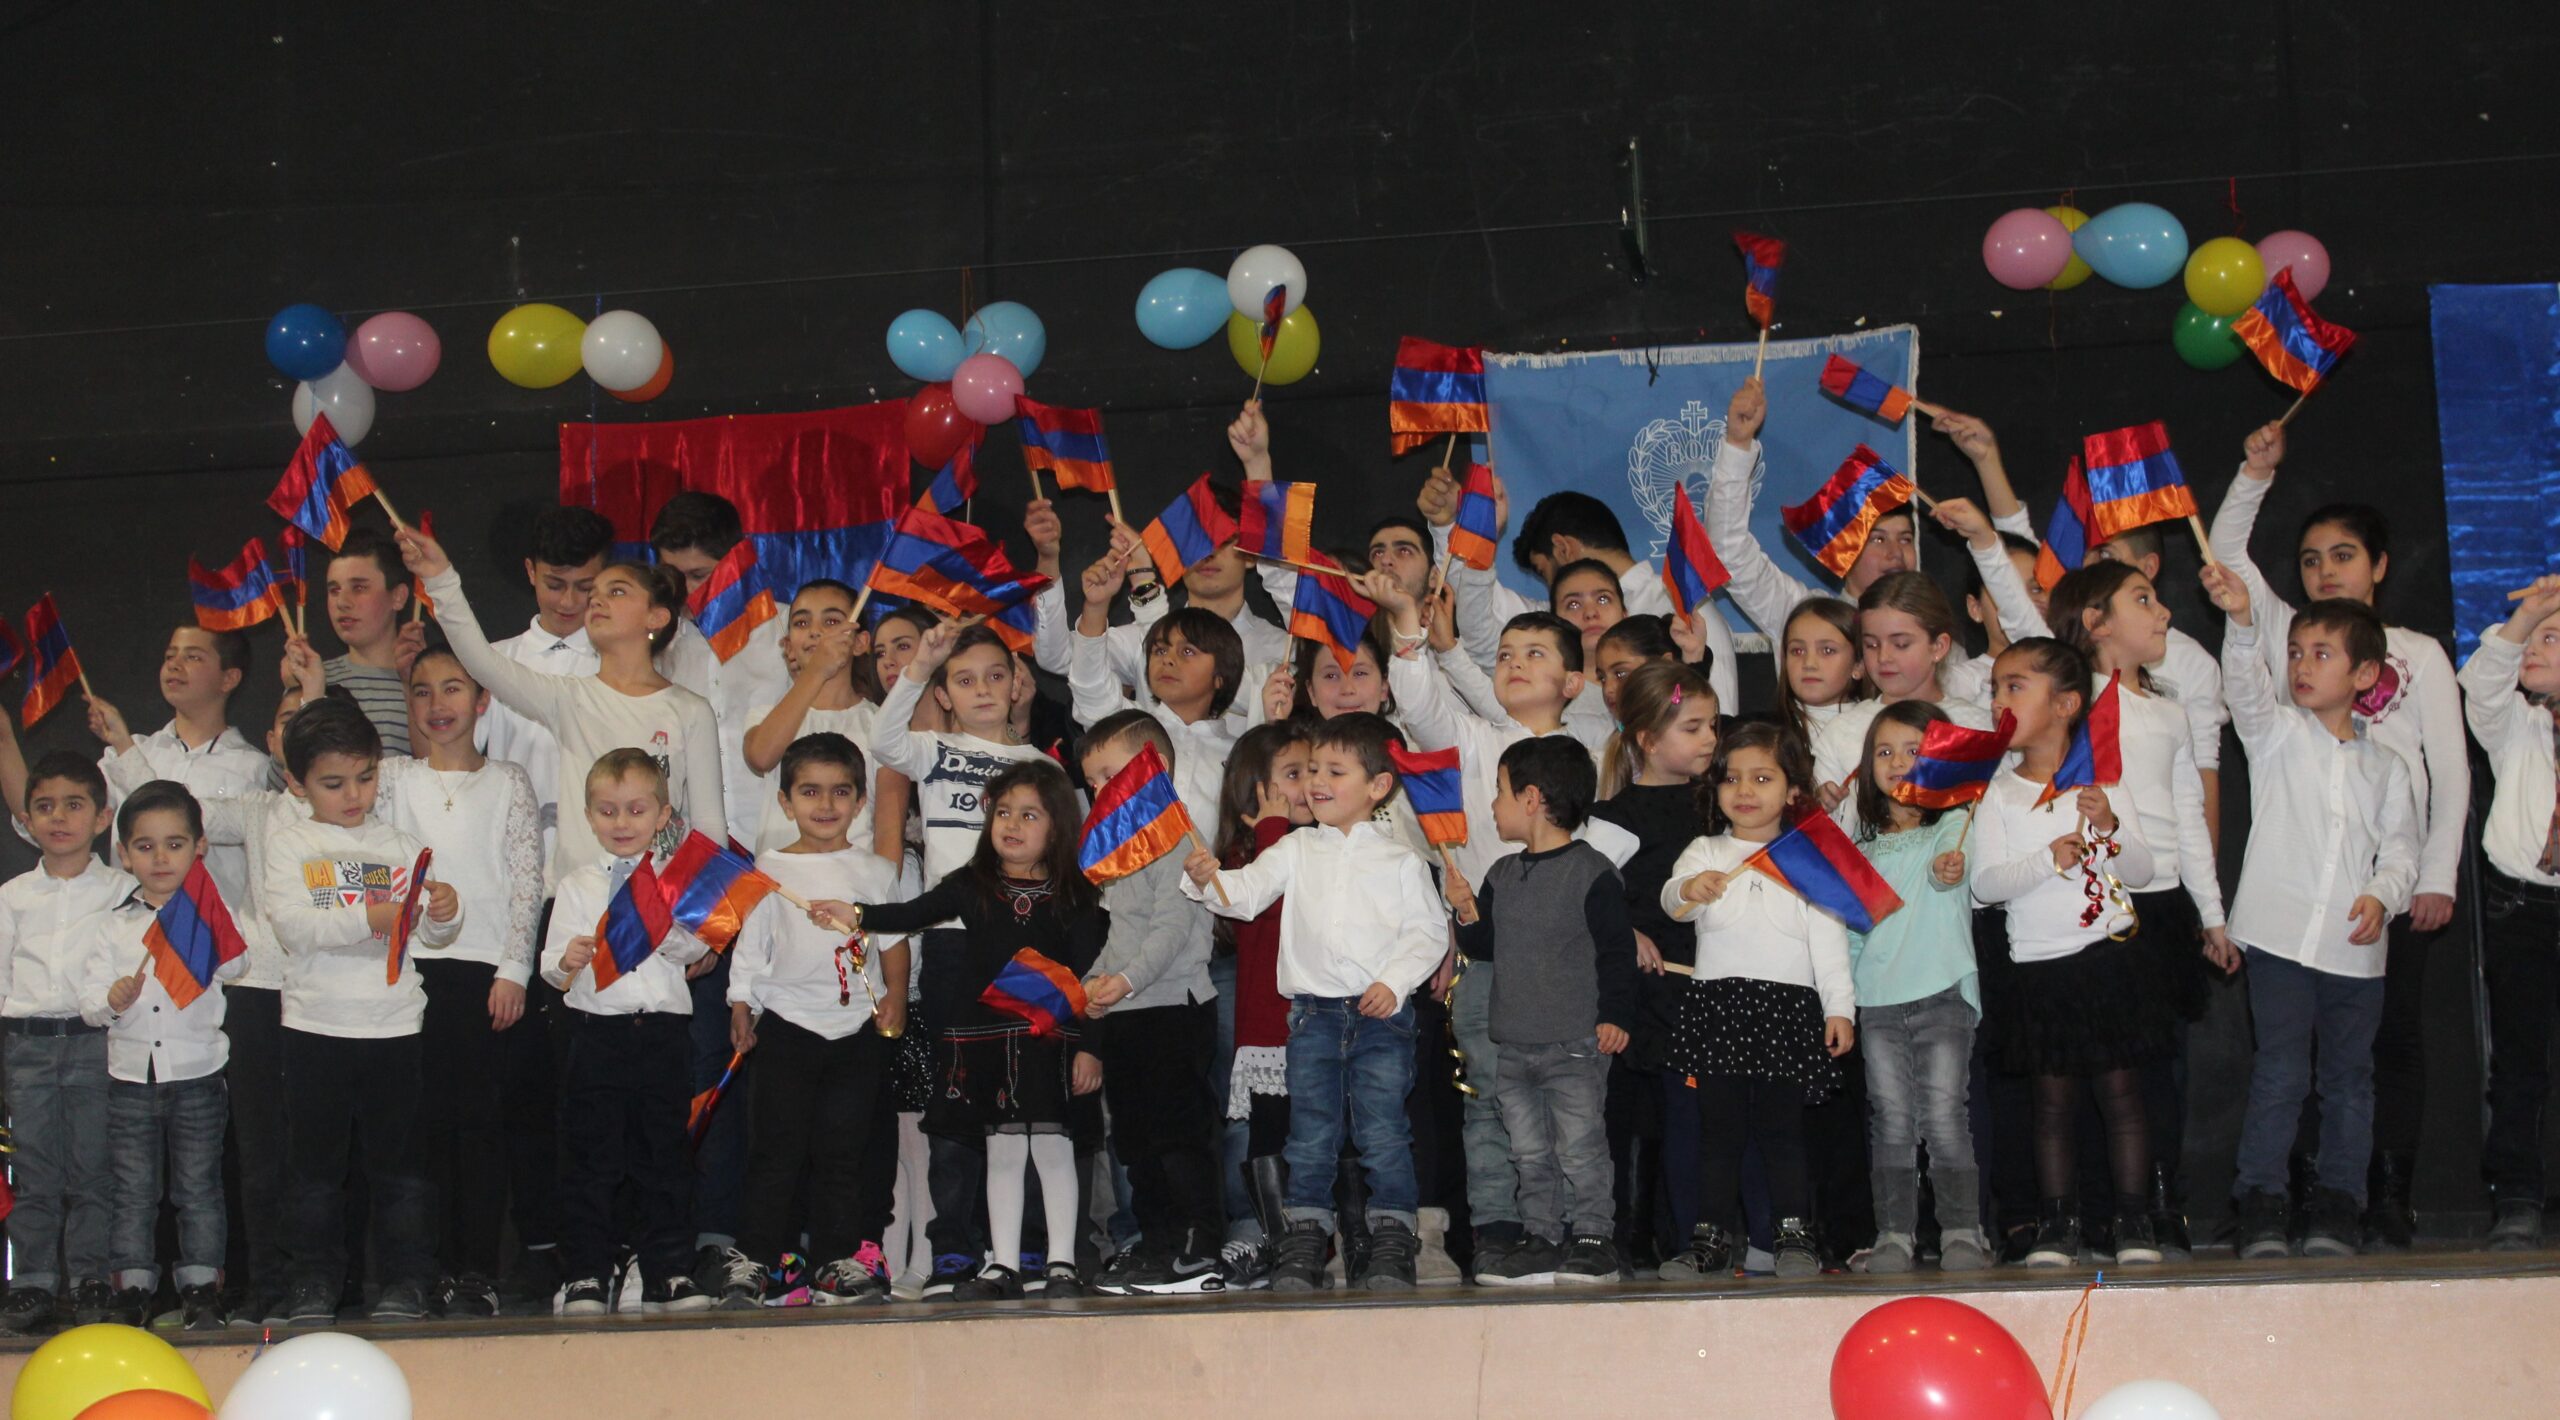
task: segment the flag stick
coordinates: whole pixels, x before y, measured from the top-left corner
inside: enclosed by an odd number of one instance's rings
[[[2309,394],[2306,390],[2299,396],[2277,422],[2279,428],[2285,427],[2307,401]]]
[[[1271,556],[1247,551],[1243,555],[1257,561],[1286,566],[1302,573],[1320,575],[1348,576],[1344,569],[1323,567],[1282,557]]]
[[[2211,548],[2208,533],[2198,514],[2190,513],[2186,520],[2196,540],[2203,562],[2207,565],[2217,565],[2217,560]]]
[[[1266,346],[1257,372],[1253,391],[1248,402],[1258,401],[1260,391],[1263,385],[1270,357],[1269,350]]]
[[[85,666],[78,671],[78,681],[85,699],[94,700],[95,696],[85,671]]]
[[[1446,473],[1450,468],[1459,435],[1455,432],[1451,432],[1443,456],[1438,466],[1439,472]]]
[[[1663,972],[1694,978],[1696,974],[1694,966],[1683,964],[1665,959],[1661,964]]]
[[[1934,512],[1938,505],[1938,500],[1917,487],[1915,482],[1913,488],[1913,494],[1924,510]]]
[[[1966,820],[1953,847],[1950,851],[1961,852],[1965,841],[1973,824],[1980,801],[1978,797],[1968,802],[1966,809]]]
[[[1126,520],[1121,507],[1115,481],[1113,486],[1106,490],[1106,494],[1114,521],[1126,525]]]
[[[859,627],[862,613],[874,589],[867,581],[858,595],[849,619]]]
[[[373,496],[397,528],[406,531],[410,529],[391,504],[381,489],[377,486],[373,491]]]
[[[2533,595],[2535,591],[2534,587],[2529,586],[2509,592],[2505,596],[2505,600],[2512,602],[2521,601]]]
[[[1763,322],[1761,326],[1753,376],[1754,380],[1761,378],[1768,340],[1769,328],[1767,323]]]
[[[417,594],[413,587],[413,595],[411,605],[410,620],[412,624],[418,624],[422,622],[425,609],[425,603],[422,595]]]
[[[1437,849],[1447,869],[1451,874],[1464,877],[1455,861],[1450,845],[1444,842],[1434,844]]]
[[[1026,471],[1029,476],[1034,493],[1034,501],[1041,501],[1045,499],[1046,495],[1042,488],[1037,469],[1026,466]]]
[[[150,972],[152,965],[152,955],[147,946],[141,963],[133,974],[137,979]]]
[[[1208,847],[1194,824],[1185,828],[1190,842],[1201,852],[1210,852]],[[1232,901],[1221,883],[1213,876],[1211,884],[1223,905],[1232,906]]]

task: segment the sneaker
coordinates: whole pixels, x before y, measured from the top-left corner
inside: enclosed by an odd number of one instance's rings
[[[227,1325],[234,1327],[285,1326],[285,1297],[279,1292],[261,1289],[241,1293],[233,1297],[227,1315]]]
[[[1549,1285],[1557,1280],[1556,1271],[1562,1255],[1557,1245],[1531,1233],[1518,1242],[1498,1251],[1490,1265],[1480,1256],[1475,1279],[1479,1285],[1497,1287],[1523,1287]]]
[[[1425,1207],[1417,1211],[1417,1229],[1420,1245],[1416,1269],[1417,1285],[1424,1288],[1457,1285],[1467,1279],[1447,1251],[1446,1242],[1450,1221],[1447,1209]]]
[[[1733,1270],[1733,1244],[1721,1228],[1713,1224],[1701,1223],[1694,1226],[1687,1248],[1657,1267],[1657,1276],[1665,1281],[1692,1282],[1729,1277]]]
[[[896,1275],[891,1284],[892,1299],[907,1302],[921,1301],[928,1276],[918,1268],[911,1266]]]
[[[885,1292],[890,1280],[890,1273],[884,1249],[878,1242],[867,1240],[859,1244],[852,1258],[853,1262],[864,1271],[881,1280]]]
[[[2495,1252],[2519,1252],[2539,1250],[2543,1244],[2544,1210],[2540,1203],[2530,1199],[2502,1199],[2497,1202],[2493,1224],[2484,1243],[2485,1250]]]
[[[759,1309],[764,1303],[767,1268],[734,1248],[725,1249],[719,1289],[714,1298],[714,1309],[727,1311],[745,1311]]]
[[[797,1252],[785,1251],[774,1266],[764,1271],[762,1282],[763,1306],[781,1308],[804,1307],[811,1304],[810,1273],[806,1258]]]
[[[285,1323],[290,1326],[324,1326],[334,1323],[338,1315],[338,1289],[327,1283],[305,1283],[294,1285],[284,1306]]]
[[[1216,1262],[1205,1256],[1144,1245],[1122,1256],[1097,1284],[1098,1289],[1132,1295],[1196,1294],[1223,1291],[1225,1284]]]
[[[48,1289],[33,1287],[16,1287],[9,1290],[4,1300],[0,1300],[0,1329],[15,1334],[30,1334],[52,1329],[56,1322],[57,1303],[53,1293]]]
[[[883,1303],[890,1299],[887,1279],[856,1257],[836,1260],[821,1267],[812,1280],[809,1289],[811,1303],[818,1306],[867,1305]]]
[[[2117,1213],[2114,1219],[2114,1258],[2118,1265],[2157,1265],[2165,1259],[2153,1230],[2152,1216],[2138,1200],[2128,1208]]]
[[[501,1311],[499,1290],[488,1279],[477,1274],[465,1274],[440,1283],[437,1297],[437,1314],[447,1318],[484,1319],[498,1317]]]
[[[1595,1235],[1580,1235],[1572,1239],[1554,1276],[1555,1283],[1581,1285],[1618,1282],[1624,1278],[1624,1269],[1612,1238]]]
[[[1473,1268],[1472,1279],[1483,1286],[1485,1274],[1498,1270],[1503,1264],[1503,1255],[1525,1241],[1525,1232],[1518,1223],[1498,1222],[1474,1229]]]
[[[2005,1266],[2024,1265],[2026,1258],[2033,1251],[2039,1229],[2034,1222],[2023,1222],[2008,1225],[2004,1228],[1998,1254],[1998,1264]]]
[[[1777,1276],[1791,1278],[1817,1275],[1821,1270],[1821,1259],[1810,1229],[1803,1219],[1785,1218],[1777,1221],[1774,1242],[1773,1269]]]
[[[950,1298],[957,1302],[982,1302],[1021,1299],[1024,1295],[1022,1277],[1016,1269],[990,1262],[982,1267],[975,1276],[956,1285]]]
[[[181,1328],[188,1331],[222,1330],[226,1323],[226,1311],[222,1302],[221,1289],[215,1284],[205,1283],[182,1288],[179,1293]]]
[[[2022,1261],[2026,1267],[2038,1269],[2073,1267],[2081,1263],[2084,1241],[2080,1219],[2073,1212],[2068,1202],[2048,1202],[2030,1248]]]
[[[934,1261],[934,1269],[922,1291],[922,1299],[929,1302],[951,1300],[956,1287],[976,1276],[980,1261],[965,1254],[938,1254]]]
[[[122,1325],[139,1328],[149,1324],[153,1293],[136,1285],[114,1290],[107,1319]]]
[[[1252,1290],[1265,1288],[1268,1284],[1268,1250],[1262,1243],[1247,1239],[1233,1239],[1223,1245],[1218,1261],[1219,1273],[1228,1290]]]
[[[1863,1253],[1862,1270],[1870,1274],[1901,1274],[1913,1271],[1917,1263],[1917,1251],[1914,1238],[1908,1234],[1893,1232],[1881,1232],[1872,1247]]]
[[[647,1315],[691,1313],[710,1310],[713,1304],[711,1295],[705,1292],[690,1274],[680,1273],[667,1278],[662,1282],[645,1286],[642,1300]]]
[[[2283,1258],[2290,1255],[2291,1247],[2288,1236],[2289,1203],[2285,1195],[2265,1190],[2252,1190],[2238,1201],[2235,1250],[2241,1260],[2262,1260]]]
[[[414,1282],[391,1282],[385,1284],[369,1311],[369,1319],[376,1322],[395,1322],[421,1320],[427,1313],[424,1289]]]
[[[2323,1187],[2314,1190],[2310,1201],[2302,1254],[2306,1257],[2351,1257],[2357,1255],[2363,1232],[2363,1208],[2352,1195],[2342,1190]]]
[[[1332,1230],[1319,1219],[1293,1219],[1277,1243],[1269,1276],[1269,1289],[1278,1293],[1308,1293],[1327,1289],[1330,1285],[1325,1266]]]
[[[564,1317],[598,1317],[607,1315],[609,1310],[607,1286],[602,1278],[574,1278],[565,1284],[561,1294],[560,1315]]]
[[[67,1308],[75,1325],[89,1325],[115,1320],[118,1306],[117,1293],[102,1279],[88,1279],[77,1284],[69,1295]]]
[[[1942,1272],[1967,1272],[1986,1269],[1992,1265],[1993,1257],[1988,1239],[1979,1228],[1941,1233],[1939,1266]]]
[[[1047,1300],[1079,1299],[1087,1295],[1087,1288],[1081,1272],[1073,1262],[1064,1260],[1048,1262],[1043,1271],[1040,1294]]]
[[[1370,1223],[1368,1256],[1358,1276],[1359,1289],[1369,1291],[1409,1291],[1417,1287],[1417,1267],[1420,1245],[1418,1235],[1399,1219],[1380,1217]]]

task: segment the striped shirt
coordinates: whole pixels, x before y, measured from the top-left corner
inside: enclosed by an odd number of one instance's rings
[[[331,686],[345,686],[380,734],[386,755],[406,757],[412,754],[406,689],[399,674],[395,670],[358,664],[349,657],[343,656],[323,662],[325,683]]]

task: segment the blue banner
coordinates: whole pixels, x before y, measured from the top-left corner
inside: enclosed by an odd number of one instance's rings
[[[2432,286],[2430,304],[2458,660],[2468,657],[2482,633],[2504,622],[2514,608],[2505,595],[2542,575],[2560,572],[2560,289],[2548,283],[2528,286]]]
[[[1752,371],[1759,346],[1747,342],[1547,355],[1486,354],[1492,464],[1506,485],[1514,532],[1527,510],[1546,494],[1571,489],[1597,495],[1618,514],[1634,556],[1659,560],[1670,535],[1673,490],[1686,490],[1701,514],[1728,402]],[[1764,478],[1753,505],[1752,532],[1773,561],[1815,587],[1837,583],[1786,535],[1778,511],[1817,490],[1861,442],[1907,472],[1913,467],[1917,413],[1896,429],[1824,395],[1818,379],[1826,357],[1836,353],[1907,389],[1917,387],[1917,327],[1898,326],[1834,337],[1770,342],[1763,374],[1768,393]],[[1512,563],[1506,551],[1496,564],[1505,582],[1536,601],[1547,591]],[[1738,638],[1758,631],[1720,594],[1718,601]]]

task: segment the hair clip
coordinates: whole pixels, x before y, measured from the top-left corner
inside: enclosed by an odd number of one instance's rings
[[[1679,684],[1675,683],[1671,692],[1669,702],[1671,706],[1676,707],[1681,704],[1684,696],[1685,688]]]

